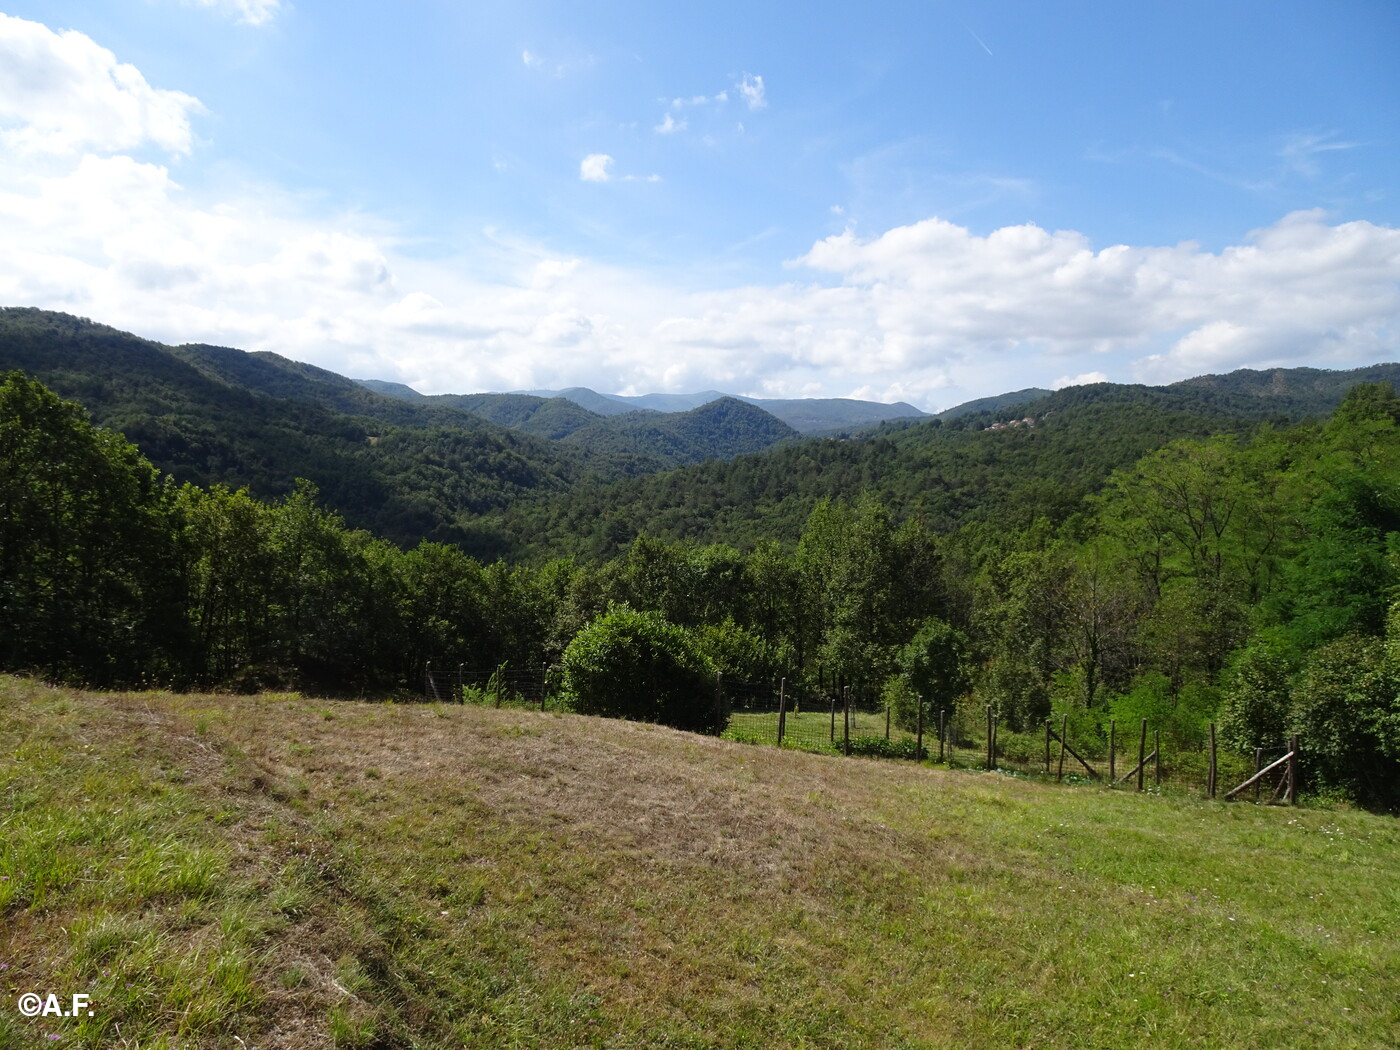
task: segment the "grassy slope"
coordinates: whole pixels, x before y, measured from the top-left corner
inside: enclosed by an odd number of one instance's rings
[[[945,1047],[1380,1047],[1400,1044],[1400,825],[1357,812],[1212,804],[746,746],[639,725],[532,712],[316,701],[293,696],[88,695],[6,678],[0,691],[0,1046]],[[21,1020],[13,1004],[27,990],[92,993],[94,1018]]]

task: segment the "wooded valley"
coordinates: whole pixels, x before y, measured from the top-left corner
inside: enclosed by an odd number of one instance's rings
[[[934,699],[913,668],[932,659],[963,704],[995,704],[1014,729],[1062,712],[1151,720],[1179,740],[1198,741],[1212,719],[1237,749],[1306,735],[1309,788],[1384,809],[1400,805],[1400,401],[1389,384],[1400,365],[1337,374],[1308,370],[1207,377],[1168,387],[1081,386],[1016,405],[802,440],[759,408],[736,401],[639,421],[571,443],[504,427],[455,406],[422,406],[277,357],[206,348],[165,348],[64,315],[5,310],[0,332],[0,574],[0,667],[74,683],[247,689],[282,685],[341,695],[395,695],[415,686],[427,661],[478,668],[578,665],[585,627],[634,617],[633,645],[666,631],[692,670],[744,682],[844,683],[903,710]]]

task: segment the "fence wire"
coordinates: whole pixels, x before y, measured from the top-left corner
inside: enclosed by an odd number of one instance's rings
[[[720,694],[728,716],[721,736],[738,742],[795,748],[824,753],[930,760],[954,767],[996,770],[1006,774],[1096,782],[1126,789],[1153,789],[1162,786],[1210,791],[1210,750],[1206,741],[1162,740],[1152,726],[1106,722],[1101,715],[1083,711],[1013,730],[996,710],[961,703],[953,708],[927,712],[920,732],[898,726],[888,709],[873,699],[781,683],[757,683],[720,679]],[[429,664],[424,671],[425,700],[545,709],[554,697],[549,667],[478,669],[438,669]],[[1223,796],[1287,753],[1287,747],[1271,746],[1246,754],[1217,749],[1214,788]],[[1288,787],[1286,766],[1279,766],[1238,796],[1264,802],[1285,797]]]
[[[506,666],[492,670],[468,669],[462,666],[449,670],[435,668],[430,662],[424,671],[424,698],[430,701],[456,703],[466,702],[498,706],[527,706],[544,710],[550,695],[549,669],[543,666],[514,668]]]

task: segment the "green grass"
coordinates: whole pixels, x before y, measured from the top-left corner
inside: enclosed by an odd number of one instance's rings
[[[1186,793],[1143,794],[967,771],[758,748],[648,726],[540,712],[453,705],[366,705],[266,694],[260,697],[82,694],[5,678],[0,698],[0,1046],[559,1047],[1103,1048],[1394,1047],[1400,1038],[1400,825],[1363,812],[1208,802]],[[12,1004],[23,990],[92,993],[92,1019],[22,1020]]]

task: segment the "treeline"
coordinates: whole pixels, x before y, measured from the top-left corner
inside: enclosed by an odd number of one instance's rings
[[[346,524],[322,506],[308,482],[270,504],[225,488],[174,484],[117,435],[93,427],[79,408],[15,372],[0,383],[0,664],[91,684],[290,686],[340,693],[391,691],[417,685],[425,662],[478,669],[557,663],[578,633],[617,606],[649,612],[687,633],[710,667],[740,682],[843,683],[907,716],[934,679],[955,682],[966,704],[995,704],[1011,727],[1029,729],[1058,712],[1124,720],[1146,717],[1182,742],[1198,741],[1212,719],[1240,749],[1304,736],[1313,784],[1380,807],[1400,804],[1400,616],[1394,613],[1400,569],[1400,401],[1386,385],[1357,386],[1327,422],[1173,441],[1112,474],[1107,485],[1052,520],[1029,506],[936,533],[915,515],[896,522],[878,496],[816,500],[790,544],[767,538],[739,547],[637,536],[616,557],[595,563],[482,564],[454,546],[427,542],[406,550]]]

